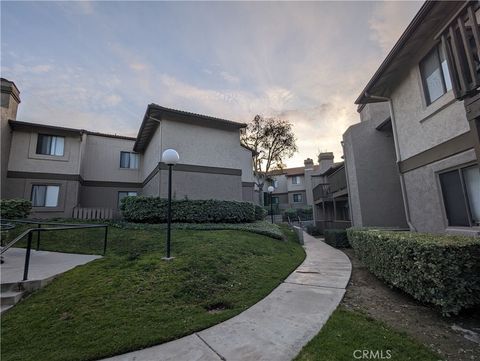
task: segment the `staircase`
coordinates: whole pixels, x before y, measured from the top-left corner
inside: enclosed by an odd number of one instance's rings
[[[12,307],[22,299],[25,294],[25,291],[21,281],[14,283],[7,283],[1,284],[0,306],[1,310],[0,313],[2,314],[6,311]]]

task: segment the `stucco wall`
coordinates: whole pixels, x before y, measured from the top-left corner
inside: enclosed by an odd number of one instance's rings
[[[251,165],[251,152],[240,146],[240,137],[239,130],[229,128],[221,129],[176,121],[171,121],[167,119],[162,119],[162,134],[161,138],[162,150],[173,148],[179,153],[181,164],[242,169],[242,180],[245,182],[250,182],[254,180]]]
[[[51,156],[36,154],[36,149],[38,134],[37,132],[28,132],[15,130],[12,135],[12,139],[8,170],[11,171],[34,172],[64,174],[79,174],[80,168],[80,149],[81,139],[80,135],[76,136],[70,136],[51,130],[45,132],[52,135],[60,135],[65,137],[64,156]]]
[[[162,130],[160,126],[158,126],[154,133],[150,142],[142,155],[141,164],[141,179],[143,182],[146,178],[157,166],[161,159],[162,148],[161,141],[161,134]]]
[[[379,102],[375,103],[366,104],[363,108],[360,113],[360,118],[361,122],[368,121],[373,121],[376,127],[390,116],[390,111],[389,107],[388,102]]]
[[[241,201],[243,197],[242,194],[242,180],[240,175],[232,175],[208,173],[178,171],[174,170],[172,176],[172,196],[176,199],[210,199],[233,200]],[[166,199],[168,188],[168,170],[161,170],[160,173],[160,196]]]
[[[118,209],[118,192],[123,191],[136,191],[140,196],[142,192],[142,188],[112,187],[102,187],[80,186],[80,207],[94,207],[105,208]]]
[[[343,136],[344,141],[345,159],[348,176],[348,187],[352,220],[354,226],[406,227],[405,215],[398,173],[396,167],[393,137],[390,132],[382,132],[375,129],[375,123],[373,120],[359,123],[349,127]]]
[[[391,95],[396,120],[401,159],[404,160],[414,155],[431,148],[454,137],[469,131],[469,127],[466,117],[463,102],[455,101],[452,89],[427,107],[421,80],[419,62],[431,49],[434,43],[426,43],[423,48],[418,51],[417,57],[412,59],[412,66],[407,70],[401,81],[394,85]]]
[[[445,232],[447,225],[440,184],[439,185],[438,173],[447,169],[461,165],[467,165],[476,160],[474,149],[467,151],[428,165],[411,171],[404,174],[407,194],[412,222],[418,232],[431,232],[438,233]]]
[[[242,200],[244,201],[251,202],[257,204],[259,204],[258,193],[254,191],[254,184],[246,183],[242,183]]]
[[[12,135],[8,120],[16,118],[18,104],[14,97],[7,93],[1,92],[1,99],[0,116],[1,126],[0,133],[1,137],[0,141],[1,145],[1,161],[0,159],[1,164],[0,168],[1,178],[1,187],[0,191],[1,193],[1,197],[6,197],[6,186],[7,182],[6,179],[11,143],[11,139]]]
[[[89,180],[129,182],[142,182],[141,175],[142,156],[140,156],[140,165],[138,169],[130,169],[120,168],[120,151],[132,152],[134,141],[116,138],[104,137],[93,135],[87,135],[84,153],[84,157],[82,161],[82,179]]]
[[[30,216],[32,218],[72,217],[73,208],[76,206],[79,196],[79,181],[74,181],[47,179],[17,178],[10,178],[7,187],[7,193],[9,198],[22,198],[31,200],[32,185],[59,185],[60,187],[59,191],[58,206],[56,207],[33,207]]]
[[[303,190],[299,191],[289,192],[288,195],[288,202],[290,207],[295,208],[304,208],[307,206],[308,206],[306,198],[306,192]],[[302,202],[294,202],[293,197],[294,194],[301,194],[302,196]]]
[[[305,191],[305,176],[303,175],[298,175],[300,184],[293,184],[293,178],[292,176],[288,176],[287,179],[287,189],[289,192],[294,191]]]

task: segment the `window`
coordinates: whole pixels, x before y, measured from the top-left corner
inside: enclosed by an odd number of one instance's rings
[[[441,45],[437,45],[420,63],[420,69],[427,105],[428,105],[439,98],[448,91],[452,89],[452,85],[447,62]]]
[[[303,199],[302,194],[293,194],[293,202],[295,203],[299,203],[303,201]]]
[[[32,185],[31,201],[33,207],[58,207],[58,202],[59,192],[60,186],[56,185]]]
[[[135,191],[119,191],[118,194],[118,206],[120,206],[121,202],[122,199],[128,196],[137,196],[137,192]]]
[[[272,197],[272,204],[276,205],[279,204],[279,197],[273,196]]]
[[[274,180],[273,183],[274,188],[278,188],[278,180]]]
[[[120,168],[138,169],[139,165],[139,154],[135,153],[122,151],[120,155]]]
[[[41,134],[38,134],[36,152],[38,154],[58,156],[64,156],[64,137]]]
[[[300,176],[293,176],[292,179],[292,184],[300,184]]]
[[[476,165],[443,173],[439,175],[444,203],[449,226],[480,226],[480,168]]]

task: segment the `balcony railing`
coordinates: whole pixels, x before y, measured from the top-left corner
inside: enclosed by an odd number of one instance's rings
[[[346,168],[342,167],[327,177],[329,185],[330,185],[330,191],[331,193],[335,193],[341,190],[343,190],[347,188],[346,177],[345,169]]]
[[[462,99],[477,92],[480,85],[480,32],[478,16],[480,5],[478,1],[466,1],[457,13],[450,19],[445,27],[436,35],[436,39],[441,39],[443,50],[446,55],[449,67],[454,92],[457,99]]]
[[[330,188],[329,184],[325,183],[320,183],[322,184],[319,184],[313,188],[313,195],[314,201],[321,200],[319,199],[329,198],[330,196]]]

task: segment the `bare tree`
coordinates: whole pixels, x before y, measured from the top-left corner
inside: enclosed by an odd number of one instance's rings
[[[292,129],[292,124],[286,120],[278,118],[265,118],[257,114],[251,123],[249,123],[241,138],[242,143],[247,147],[253,150],[253,163],[255,180],[260,192],[260,201],[262,204],[262,191],[266,180],[270,171],[277,169],[282,169],[284,165],[283,161],[293,156],[297,149],[295,136]]]

